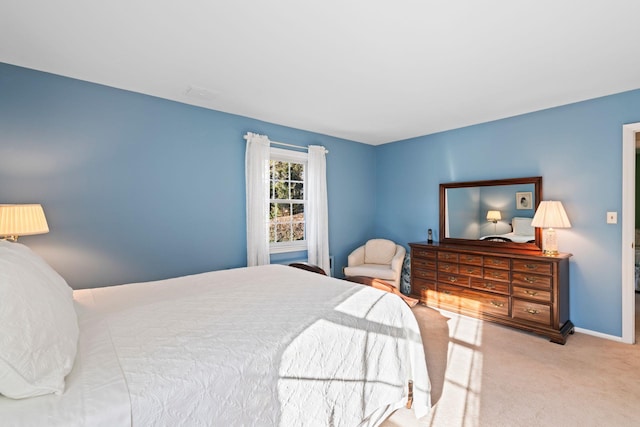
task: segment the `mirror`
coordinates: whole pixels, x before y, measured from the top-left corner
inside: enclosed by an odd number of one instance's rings
[[[542,177],[523,178],[463,182],[440,184],[440,242],[477,245],[528,250],[541,250],[541,230],[530,225],[536,209],[542,198]]]

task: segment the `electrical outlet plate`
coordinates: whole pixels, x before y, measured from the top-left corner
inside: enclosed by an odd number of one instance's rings
[[[617,212],[607,212],[607,223],[610,224],[617,224]]]

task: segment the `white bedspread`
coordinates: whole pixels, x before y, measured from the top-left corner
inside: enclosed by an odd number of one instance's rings
[[[406,402],[407,380],[414,380],[414,406],[417,416],[425,415],[430,405],[428,376],[418,326],[410,310],[397,296],[371,288],[280,265],[213,272],[162,281],[74,291],[81,322],[81,342],[78,361],[67,381],[67,389],[62,396],[47,396],[19,401],[0,400],[0,413],[20,422],[14,425],[168,426],[376,426],[391,412]]]
[[[535,235],[521,235],[512,232],[503,234],[495,235],[489,235],[481,237],[480,240],[484,240],[489,239],[492,237],[503,237],[508,239],[516,243],[526,243],[535,240]]]

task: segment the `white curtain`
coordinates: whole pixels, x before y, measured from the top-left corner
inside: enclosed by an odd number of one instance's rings
[[[308,244],[308,262],[324,269],[329,275],[330,269],[328,233],[328,211],[326,177],[326,164],[325,147],[310,145],[308,148],[308,158],[307,175],[305,178],[305,184],[307,195],[306,210],[305,214],[306,218],[306,237]]]
[[[247,266],[265,265],[270,263],[267,214],[269,207],[269,174],[270,142],[267,136],[248,133],[244,136],[247,141],[245,164],[247,232]]]

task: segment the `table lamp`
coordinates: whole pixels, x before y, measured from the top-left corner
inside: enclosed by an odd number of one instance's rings
[[[572,226],[560,201],[541,201],[531,223],[532,227],[543,228],[543,238],[542,247],[544,255],[550,256],[554,256],[558,254],[557,236],[554,228],[569,228]]]
[[[41,234],[48,233],[49,229],[47,223],[42,206],[39,204],[0,204],[0,239],[3,239],[16,242],[19,236]]]

